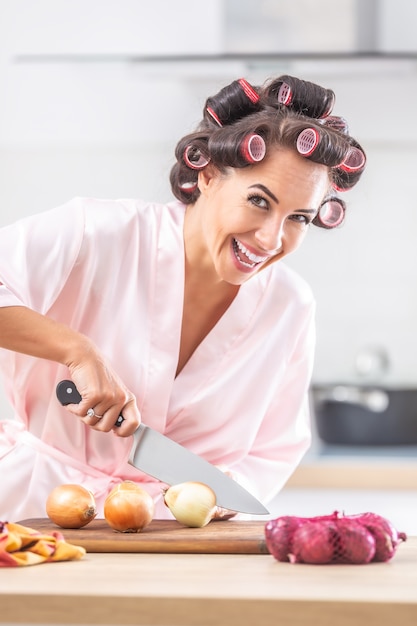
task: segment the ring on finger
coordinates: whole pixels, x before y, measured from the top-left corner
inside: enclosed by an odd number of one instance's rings
[[[95,413],[93,408],[89,408],[87,411],[87,417],[95,417],[99,420],[102,419],[103,416],[98,415]]]

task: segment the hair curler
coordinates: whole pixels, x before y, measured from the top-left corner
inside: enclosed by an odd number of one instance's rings
[[[256,103],[259,101],[260,97],[259,95],[253,87],[243,78],[242,78],[238,80],[238,82],[246,95],[252,103]]]
[[[184,152],[184,160],[187,166],[195,170],[199,170],[204,168],[208,164],[210,159],[206,158],[202,153],[200,149],[195,146],[191,144],[187,146]]]
[[[345,172],[349,173],[354,172],[361,170],[364,166],[366,161],[364,153],[358,148],[351,146],[349,150],[347,155],[343,161],[338,167]]]
[[[343,222],[345,215],[345,205],[343,201],[336,197],[331,197],[324,202],[320,207],[315,219],[314,217],[314,222],[319,223],[323,227],[329,229],[335,228]]]
[[[327,116],[326,118],[319,120],[322,125],[338,131],[344,134],[349,134],[349,129],[347,121],[343,117],[337,116]]]
[[[192,194],[196,189],[199,183],[195,182],[187,181],[178,185],[179,189],[185,193],[190,194]]]
[[[213,107],[206,107],[206,111],[217,124],[220,127],[224,126],[215,112],[212,108]]]
[[[291,88],[289,84],[285,82],[283,82],[280,87],[278,93],[277,97],[278,103],[287,106],[291,103],[293,95],[292,89]]]
[[[315,150],[319,144],[320,138],[319,134],[317,130],[313,128],[307,128],[300,132],[297,139],[296,146],[298,151],[301,155],[306,157],[311,155]]]
[[[266,145],[264,139],[258,134],[253,133],[246,136],[241,145],[241,153],[245,160],[249,164],[258,162],[262,161],[265,156],[266,152]]]

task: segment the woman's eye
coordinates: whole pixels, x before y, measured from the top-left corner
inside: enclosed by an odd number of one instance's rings
[[[263,196],[257,195],[251,195],[253,196],[249,196],[249,202],[256,206],[260,208],[266,209],[270,207],[269,206],[268,202]]]
[[[307,226],[311,223],[312,219],[309,215],[301,214],[295,214],[290,217],[291,220],[296,222]]]

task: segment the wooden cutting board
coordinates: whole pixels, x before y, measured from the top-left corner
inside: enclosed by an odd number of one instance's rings
[[[138,533],[119,533],[112,530],[104,519],[95,519],[86,526],[79,529],[61,529],[47,518],[34,518],[18,521],[23,525],[37,530],[43,534],[49,534],[53,531],[59,530],[64,536],[67,542],[84,547],[89,552],[114,553],[203,553],[232,554],[267,554],[264,532],[265,521],[213,521],[203,528],[192,528],[186,527],[173,520],[153,520],[150,525]]]

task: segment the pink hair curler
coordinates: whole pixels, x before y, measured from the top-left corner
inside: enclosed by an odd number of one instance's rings
[[[320,222],[322,226],[329,229],[334,228],[338,226],[343,222],[345,214],[345,206],[343,202],[337,198],[331,198],[322,204],[316,217],[316,220]]]
[[[359,149],[353,146],[349,150],[347,155],[343,161],[339,166],[339,168],[348,173],[356,172],[364,167],[365,163],[365,156],[363,152]]]
[[[201,153],[200,149],[192,145],[188,145],[184,152],[184,160],[187,166],[194,170],[198,170],[202,169],[209,163],[209,159],[207,158]]]
[[[245,160],[249,163],[254,163],[262,161],[265,156],[266,152],[266,147],[264,139],[260,135],[256,134],[251,134],[246,136],[241,146],[241,152]]]
[[[296,146],[298,151],[301,155],[306,157],[311,155],[315,150],[319,144],[320,138],[319,134],[317,130],[313,128],[307,128],[300,132],[297,139]]]
[[[197,187],[197,182],[185,182],[181,184],[180,183],[179,187],[184,193],[191,194],[194,192]]]
[[[293,95],[291,87],[285,82],[283,82],[280,87],[277,95],[278,103],[287,106],[291,103]]]
[[[338,131],[344,134],[349,134],[349,128],[348,123],[345,118],[338,116],[329,116],[319,120],[322,125]]]
[[[212,108],[210,107],[206,107],[206,110],[207,112],[218,125],[218,126],[222,127],[223,126],[219,118]]]
[[[255,103],[259,101],[259,95],[251,85],[243,78],[242,78],[238,80],[238,82],[242,88],[247,97],[251,100],[252,103]]]

